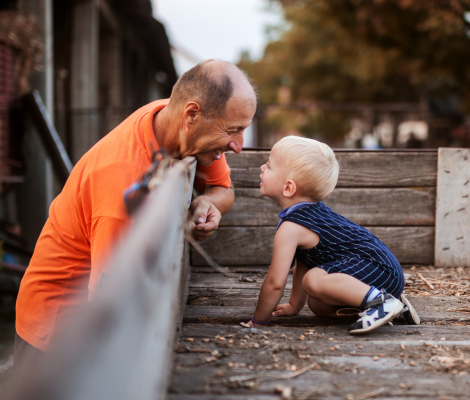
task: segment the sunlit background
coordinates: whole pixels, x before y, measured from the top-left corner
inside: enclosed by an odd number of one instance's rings
[[[317,138],[336,147],[373,149],[382,148],[420,148],[470,145],[468,52],[470,48],[468,4],[463,1],[452,2],[426,1],[341,1],[333,3],[324,0],[296,1],[245,0],[234,2],[223,0],[205,0],[196,2],[189,0],[162,1],[154,0],[154,16],[164,23],[172,46],[172,55],[179,75],[200,61],[210,58],[223,59],[236,63],[248,73],[259,89],[261,102],[255,121],[245,135],[245,147],[269,147],[283,136],[291,134]]]

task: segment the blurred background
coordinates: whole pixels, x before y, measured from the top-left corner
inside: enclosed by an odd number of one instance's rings
[[[259,89],[260,103],[252,125],[245,135],[245,147],[268,148],[285,135],[300,135],[321,140],[336,148],[365,149],[470,147],[470,0],[150,0],[0,0],[0,240],[3,244],[0,277],[0,318],[12,318],[18,285],[48,214],[49,205],[63,186],[53,159],[54,145],[46,139],[51,132],[31,116],[31,105],[23,97],[33,90],[38,92],[69,157],[74,164],[92,146],[136,109],[151,101],[168,97],[178,76],[202,60],[212,58],[229,60],[244,70]]]
[[[245,0],[234,2],[215,0],[203,0],[196,3],[186,0],[175,0],[166,2],[155,1],[154,13],[166,26],[173,48],[173,57],[179,75],[202,59],[221,58],[238,64],[253,80],[259,90],[260,104],[255,123],[246,134],[245,143],[246,147],[270,147],[283,136],[291,134],[317,138],[337,148],[434,148],[442,146],[470,146],[470,55],[470,1],[408,0]]]

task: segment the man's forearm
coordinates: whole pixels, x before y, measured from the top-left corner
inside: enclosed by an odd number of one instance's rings
[[[219,186],[213,186],[208,189],[201,195],[207,197],[210,202],[217,208],[222,215],[226,214],[231,208],[233,204],[234,200],[234,191],[232,187],[228,188],[223,187]]]

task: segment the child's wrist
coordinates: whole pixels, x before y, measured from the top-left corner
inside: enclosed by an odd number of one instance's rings
[[[269,319],[266,321],[258,321],[253,318],[255,317],[252,317],[251,320],[253,324],[263,326],[268,326],[270,322],[270,319]]]

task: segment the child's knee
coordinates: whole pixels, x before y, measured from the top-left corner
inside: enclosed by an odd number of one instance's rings
[[[320,294],[321,289],[321,285],[319,281],[319,276],[316,276],[319,274],[316,274],[314,270],[312,270],[305,274],[302,280],[302,287],[305,292],[310,296],[315,297]]]

